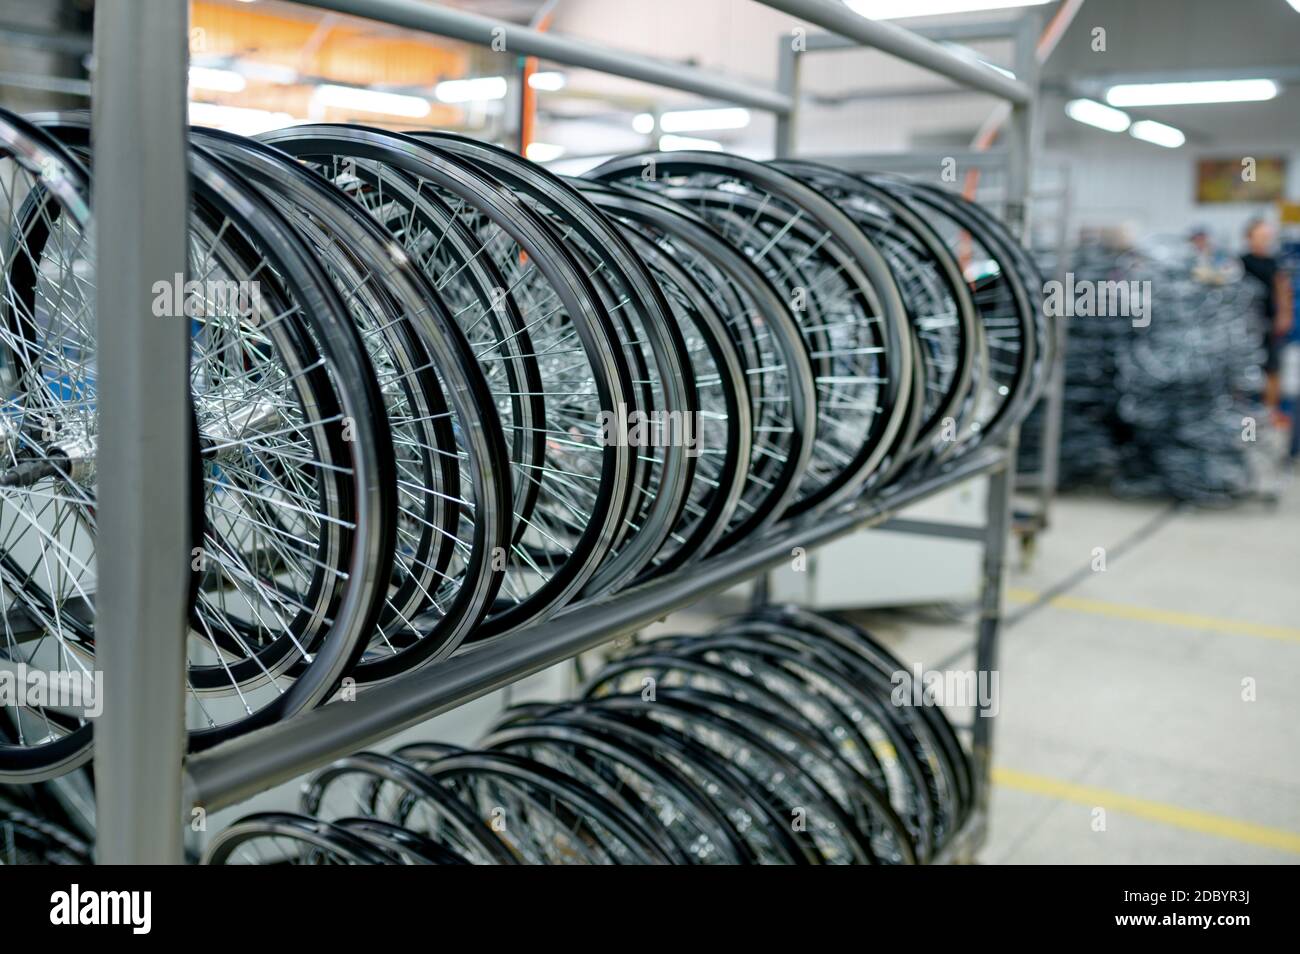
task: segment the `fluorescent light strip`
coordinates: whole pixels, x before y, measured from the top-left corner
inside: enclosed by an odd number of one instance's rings
[[[435,87],[435,96],[440,102],[452,104],[503,99],[508,91],[506,78],[499,76],[473,78],[441,81]]]
[[[1111,132],[1123,132],[1130,127],[1131,121],[1128,115],[1121,111],[1089,99],[1076,99],[1067,103],[1065,109],[1068,116],[1075,121]]]
[[[1106,101],[1113,106],[1132,107],[1261,101],[1272,99],[1279,94],[1278,83],[1268,79],[1234,80],[1138,84],[1122,84],[1110,87],[1106,94]]]
[[[1129,134],[1134,137],[1167,148],[1179,148],[1185,143],[1186,138],[1182,131],[1172,126],[1148,120],[1142,120],[1133,123],[1129,130]]]
[[[290,67],[247,60],[239,60],[234,65],[236,71],[241,75],[250,79],[282,85],[292,85],[297,84],[303,80],[298,71]]]
[[[557,91],[563,89],[568,81],[564,73],[556,71],[538,71],[529,76],[529,86],[534,89],[544,91]]]
[[[212,127],[248,136],[291,125],[298,120],[288,113],[191,101],[188,105],[189,123]]]
[[[665,112],[660,116],[659,125],[664,132],[675,133],[738,129],[748,126],[751,118],[748,109],[736,107],[674,111]]]
[[[526,147],[525,154],[528,159],[534,162],[544,163],[558,159],[565,154],[566,150],[563,146],[541,142],[532,142]]]
[[[846,0],[846,5],[861,16],[875,20],[884,20],[1014,8],[1046,4],[1049,0]]]
[[[235,93],[244,90],[246,86],[245,77],[236,72],[230,70],[204,67],[190,67],[188,75],[189,83],[192,88],[214,91]]]
[[[377,91],[355,87],[326,84],[316,87],[312,97],[315,104],[342,109],[393,115],[411,118],[420,118],[427,115],[432,107],[423,97]]]
[[[695,150],[702,151],[722,151],[722,144],[713,140],[675,135],[664,135],[659,138],[658,147],[661,151]]]

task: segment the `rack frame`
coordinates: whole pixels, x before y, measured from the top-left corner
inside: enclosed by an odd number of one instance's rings
[[[174,610],[183,586],[167,587],[189,562],[177,543],[189,516],[179,493],[188,438],[167,416],[186,403],[185,363],[173,354],[184,327],[167,328],[147,313],[145,291],[158,276],[174,274],[176,251],[185,247],[185,176],[183,95],[188,57],[187,14],[177,0],[98,0],[94,36],[95,68],[92,83],[98,146],[113,145],[98,156],[97,190],[97,229],[115,242],[100,248],[100,266],[120,267],[117,301],[100,294],[105,327],[113,326],[122,346],[104,351],[102,410],[106,421],[136,418],[137,428],[121,428],[118,454],[102,462],[100,546],[130,585],[118,593],[101,642],[109,694],[98,725],[97,860],[102,864],[182,862],[181,831],[199,814],[227,805],[608,640],[787,560],[792,546],[809,547],[889,520],[910,531],[970,541],[972,528],[894,519],[899,509],[968,478],[989,476],[981,593],[975,639],[978,670],[996,668],[1015,462],[1015,433],[1002,446],[985,448],[916,484],[792,524],[693,570],[690,578],[654,582],[520,630],[498,642],[360,694],[354,703],[337,702],[191,757],[184,757],[184,617]],[[793,154],[799,96],[796,49],[783,36],[779,89],[769,91],[740,80],[414,0],[303,0],[303,4],[487,46],[503,36],[509,52],[597,70],[775,113],[778,157]],[[876,48],[1012,103],[1008,141],[1009,219],[1022,226],[1032,145],[1033,66],[1014,80],[901,27],[865,20],[830,0],[759,0],[841,36],[841,43]],[[980,710],[970,728],[977,776],[976,811],[943,861],[971,861],[986,832],[993,714]],[[127,384],[155,359],[174,369],[127,395]],[[130,455],[154,465],[153,476],[141,478],[121,461]],[[148,134],[160,149],[124,149]],[[176,695],[164,700],[157,691],[173,679]]]

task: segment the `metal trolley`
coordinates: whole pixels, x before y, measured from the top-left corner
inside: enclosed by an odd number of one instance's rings
[[[1003,446],[986,448],[923,482],[801,522],[793,521],[682,578],[654,581],[520,630],[507,638],[364,692],[353,703],[330,705],[186,758],[184,722],[184,573],[190,559],[182,475],[188,466],[184,324],[146,318],[155,277],[183,272],[186,225],[185,94],[188,44],[186,4],[170,0],[98,0],[95,22],[93,100],[97,141],[96,205],[99,235],[97,309],[102,328],[100,405],[103,422],[99,499],[100,544],[107,555],[101,575],[102,666],[108,703],[96,726],[97,852],[102,864],[181,862],[183,829],[196,809],[220,809],[621,635],[783,562],[794,547],[808,548],[889,521],[900,509],[964,480],[989,475],[987,520],[981,529],[912,520],[894,522],[892,529],[983,542],[983,578],[975,645],[977,669],[995,669],[1015,467],[1015,434]],[[765,90],[735,79],[414,0],[311,0],[315,7],[486,46],[504,37],[510,52],[627,77],[771,112],[777,117],[777,155],[793,155],[797,136],[799,46],[782,37],[781,87]],[[1007,148],[1007,220],[1023,228],[1033,137],[1035,65],[1030,61],[1015,79],[907,30],[861,18],[834,0],[762,0],[765,4],[830,32],[807,38],[806,50],[846,44],[874,47],[1010,103]],[[975,816],[944,861],[970,860],[986,827],[993,719],[976,716],[971,731],[979,787]],[[155,690],[170,683],[178,689],[165,700]]]

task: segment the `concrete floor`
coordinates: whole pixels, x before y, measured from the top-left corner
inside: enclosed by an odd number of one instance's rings
[[[1000,667],[1000,706],[995,732],[995,781],[989,839],[978,860],[988,863],[1300,863],[1300,552],[1300,485],[1290,482],[1275,509],[1253,503],[1228,511],[1174,511],[1166,505],[1089,497],[1063,497],[1029,567],[1014,567],[1008,581],[1012,624],[1004,631]],[[969,640],[970,626],[898,611],[866,618],[904,656],[937,668],[970,668],[970,658],[949,661]],[[1096,547],[1106,549],[1105,571],[1092,569]]]

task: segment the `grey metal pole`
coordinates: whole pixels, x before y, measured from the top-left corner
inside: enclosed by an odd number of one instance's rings
[[[794,157],[799,113],[800,77],[803,53],[806,48],[801,43],[807,38],[782,35],[778,41],[778,93],[789,97],[791,105],[788,111],[776,115],[775,143],[774,154],[777,159]]]
[[[913,32],[889,23],[867,19],[836,0],[759,0],[761,3],[858,42],[898,57],[950,78],[964,85],[996,95],[1015,103],[1028,103],[1032,97],[1029,87],[1018,79],[1013,79],[988,66],[962,56]]]
[[[1039,519],[1042,530],[1050,526],[1051,510],[1059,481],[1060,449],[1063,425],[1065,378],[1065,366],[1068,338],[1065,322],[1057,320],[1052,327],[1056,345],[1054,366],[1051,371],[1045,403],[1040,452]],[[1062,168],[1061,206],[1058,210],[1057,254],[1058,260],[1057,279],[1063,281],[1071,267],[1071,251],[1070,225],[1072,209],[1072,196],[1070,186],[1070,170],[1068,166]]]
[[[100,428],[97,449],[97,664],[103,673],[105,705],[95,724],[98,862],[108,864],[179,863],[182,858],[182,762],[184,754],[185,593],[190,562],[188,516],[189,417],[188,324],[183,318],[153,316],[154,282],[172,282],[186,270],[187,202],[185,131],[188,5],[171,0],[97,0],[94,26],[93,131]]]
[[[942,23],[931,26],[921,26],[909,28],[911,34],[939,43],[958,43],[963,44],[979,41],[1003,39],[1011,35],[1015,21],[1007,18],[994,19],[951,24]],[[815,33],[807,36],[807,47],[810,51],[819,50],[841,50],[859,45],[846,37],[832,33]]]
[[[998,648],[1003,612],[1003,587],[1012,516],[1012,497],[1015,479],[1015,466],[1019,430],[1014,428],[1006,443],[1006,457],[1003,466],[991,475],[987,492],[985,537],[979,617],[977,624],[976,653],[976,675],[995,672],[998,664]],[[976,711],[972,733],[972,744],[976,778],[976,813],[987,813],[991,781],[993,717],[981,696],[981,703]]]
[[[619,50],[601,48],[590,41],[582,41],[512,23],[418,0],[309,0],[311,6],[440,35],[521,56],[534,56],[561,64],[584,67],[745,106],[781,113],[792,107],[789,98],[739,79],[711,73],[689,66]]]
[[[1009,226],[1022,238],[1027,237],[1029,226],[1029,199],[1032,183],[1032,163],[1036,149],[1035,108],[1034,95],[1024,102],[1012,102],[1011,114],[1007,129],[1008,168],[1007,173],[1005,218]],[[1021,17],[1016,35],[1015,56],[1015,72],[1035,95],[1038,85],[1039,65],[1035,49],[1040,29],[1040,19],[1032,14]]]

